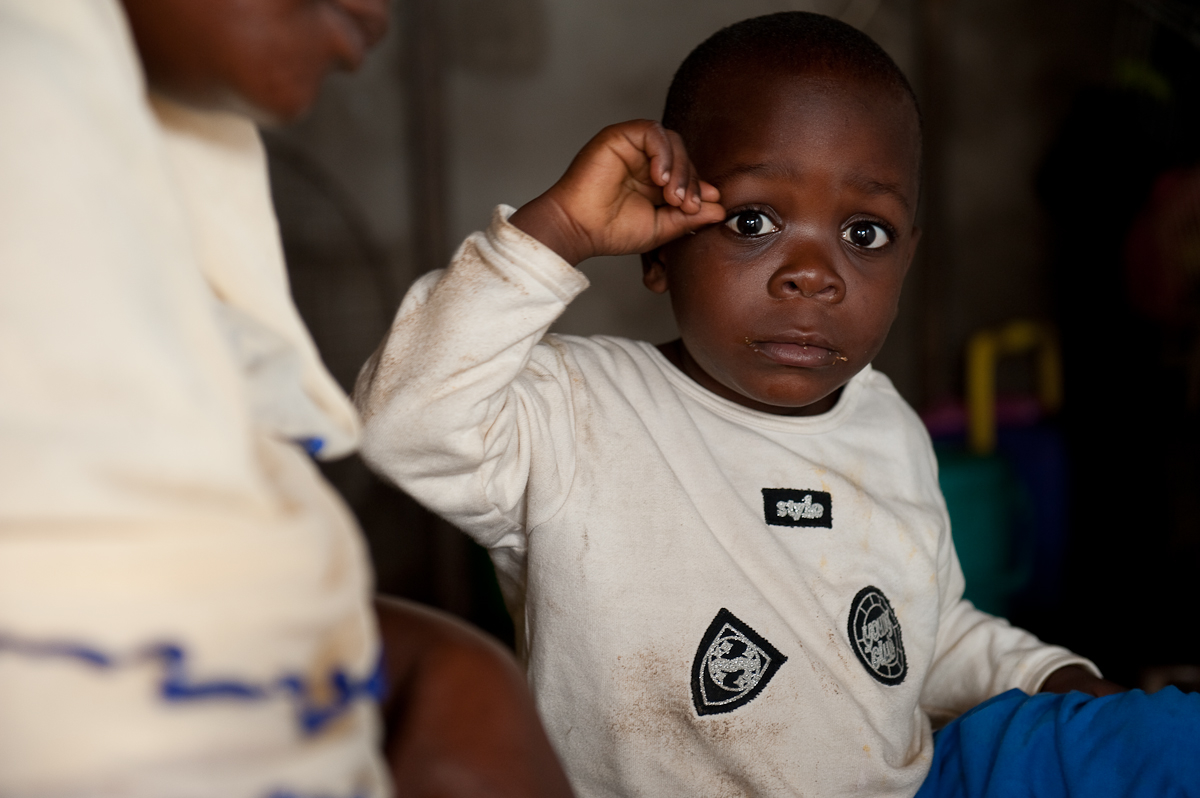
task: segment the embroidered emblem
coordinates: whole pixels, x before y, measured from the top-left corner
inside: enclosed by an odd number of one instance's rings
[[[832,505],[831,494],[827,492],[806,490],[762,488],[765,522],[770,525],[832,528]]]
[[[907,673],[907,667],[900,625],[888,600],[878,588],[869,585],[858,592],[852,603],[848,621],[848,632],[852,647],[861,663],[876,680],[888,686],[895,686],[902,683]]]
[[[693,663],[691,684],[694,707],[699,715],[719,714],[737,709],[755,698],[764,688],[787,658],[764,638],[726,609],[722,608],[707,629],[700,643]]]

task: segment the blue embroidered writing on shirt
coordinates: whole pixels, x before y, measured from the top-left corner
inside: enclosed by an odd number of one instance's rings
[[[307,735],[314,735],[345,712],[357,701],[363,699],[377,700],[385,693],[382,657],[372,672],[363,679],[358,679],[337,668],[332,671],[324,688],[332,688],[332,697],[322,703],[315,700],[311,683],[300,675],[286,674],[263,684],[230,679],[195,681],[188,675],[188,656],[185,649],[175,644],[163,643],[150,645],[124,656],[114,655],[86,645],[59,641],[31,641],[0,633],[0,653],[8,652],[26,657],[72,659],[100,669],[112,669],[156,661],[164,668],[159,687],[160,696],[169,703],[221,699],[257,701],[283,696],[293,703],[298,724]]]

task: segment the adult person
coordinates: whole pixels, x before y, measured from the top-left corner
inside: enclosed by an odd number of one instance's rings
[[[326,371],[290,300],[255,122],[292,120],[311,104],[327,71],[356,67],[387,27],[386,0],[0,0],[0,276],[0,721],[0,794],[7,796],[385,796],[389,791],[376,702],[391,681],[389,762],[408,794],[470,794],[482,784],[502,795],[565,794],[567,790],[512,662],[475,634],[437,615],[400,603],[382,604],[379,624],[390,641],[381,657],[367,561],[354,520],[309,459],[345,455],[357,445],[358,423],[351,406]]]

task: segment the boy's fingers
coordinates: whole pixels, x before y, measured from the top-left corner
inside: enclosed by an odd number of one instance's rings
[[[583,148],[562,178],[545,196],[552,196],[558,212],[548,214],[550,224],[534,212],[551,205],[537,200],[520,208],[510,221],[539,239],[573,263],[595,254],[616,254],[652,248],[724,217],[717,190],[700,179],[680,135],[650,120],[635,120],[606,127]]]
[[[689,213],[678,207],[664,206],[659,208],[656,213],[657,232],[655,246],[660,246],[674,239],[707,225],[722,221],[725,215],[724,207],[716,203],[704,202],[695,213]]]
[[[674,131],[667,130],[666,134],[670,140],[673,148],[674,160],[677,165],[677,180],[672,183],[673,196],[679,200],[678,205],[689,213],[699,212],[703,201],[714,202],[719,199],[719,193],[715,188],[701,180],[687,153],[682,137]]]
[[[677,160],[676,151],[665,130],[658,123],[646,123],[641,131],[641,141],[630,140],[631,144],[642,151],[649,160],[650,179],[656,186],[669,186],[677,176],[675,172]]]
[[[696,211],[696,204],[691,203],[692,195],[692,185],[696,179],[693,167],[688,157],[681,137],[674,131],[666,130],[659,127],[667,140],[672,151],[673,161],[676,166],[670,182],[664,189],[664,198],[670,205],[680,207],[691,204],[689,210]]]
[[[685,209],[694,212],[699,211],[702,206],[702,200],[699,177],[693,174],[688,186],[688,204]]]

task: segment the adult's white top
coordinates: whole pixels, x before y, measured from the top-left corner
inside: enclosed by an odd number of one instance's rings
[[[945,718],[1012,687],[1033,691],[1052,670],[1081,659],[977,610],[961,599],[963,587],[929,441],[920,422],[884,376],[867,367],[848,384],[834,409],[816,418],[781,417],[750,410],[709,393],[676,369],[650,344],[614,338],[545,335],[550,324],[587,283],[582,274],[504,220],[511,209],[500,208],[489,230],[469,237],[447,270],[425,276],[409,291],[385,343],[363,370],[356,393],[365,424],[364,453],[375,466],[490,549],[519,627],[518,635],[542,717],[578,793],[585,798],[678,795],[912,796],[927,771],[932,750],[930,714]]]
[[[0,794],[7,796],[382,796],[388,792],[375,746],[377,715],[367,695],[379,652],[370,612],[369,574],[355,521],[322,478],[303,447],[338,456],[357,445],[357,415],[322,365],[290,299],[260,141],[252,124],[238,116],[194,111],[148,97],[121,6],[116,0],[0,0],[0,515]]]

